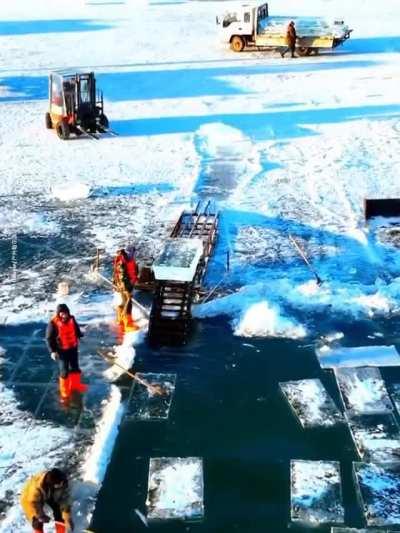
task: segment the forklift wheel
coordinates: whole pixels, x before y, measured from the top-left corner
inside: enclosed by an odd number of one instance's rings
[[[45,124],[47,129],[52,129],[52,127],[53,127],[51,118],[50,113],[47,112],[45,115]]]
[[[102,114],[101,116],[100,114],[100,120],[99,118],[100,126],[101,126],[106,129],[109,127],[109,123],[108,119],[106,115]]]
[[[56,126],[56,131],[59,138],[63,140],[67,140],[69,137],[70,134],[70,130],[69,125],[63,122],[59,122]]]

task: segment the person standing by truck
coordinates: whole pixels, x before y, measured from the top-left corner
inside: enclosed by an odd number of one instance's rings
[[[295,51],[297,36],[295,25],[294,21],[290,21],[290,22],[287,27],[286,34],[286,36],[287,48],[282,51],[281,52],[281,57],[283,58],[288,51],[291,51],[291,57],[295,59]]]

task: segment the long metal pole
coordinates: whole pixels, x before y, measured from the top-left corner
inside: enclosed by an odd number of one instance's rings
[[[322,285],[322,280],[319,276],[315,269],[312,266],[305,255],[304,251],[302,250],[296,241],[292,236],[293,235],[289,234],[289,239],[292,243],[308,267],[315,277],[318,285]]]

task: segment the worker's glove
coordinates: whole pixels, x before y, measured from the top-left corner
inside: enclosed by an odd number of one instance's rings
[[[59,358],[59,354],[56,352],[52,352],[51,355],[52,360],[57,361]]]

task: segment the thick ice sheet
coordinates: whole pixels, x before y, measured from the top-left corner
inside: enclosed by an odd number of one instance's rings
[[[395,347],[393,346],[364,346],[347,348],[345,347],[331,349],[327,348],[316,350],[318,359],[322,368],[358,367],[369,366],[379,367],[394,366],[400,366],[400,357]]]
[[[304,428],[321,427],[332,427],[339,423],[345,423],[344,418],[319,379],[305,379],[307,380],[292,381],[278,384],[282,391],[288,402]]]
[[[189,282],[193,280],[199,260],[203,252],[203,243],[201,239],[166,239],[164,247],[160,255],[154,262],[152,266],[156,280],[162,280]]]
[[[362,510],[368,527],[380,527],[385,526],[400,525],[400,462],[394,463],[390,465],[383,465],[355,462],[353,465],[353,471],[357,484],[363,506]]]
[[[203,491],[203,466],[202,459],[193,457],[183,458],[164,458],[150,458],[148,488],[146,504],[148,520],[167,520],[171,519],[190,520],[199,520],[203,518],[204,514]]]
[[[310,526],[316,526],[324,524],[344,524],[344,510],[342,500],[340,469],[340,463],[335,461],[321,461],[291,460],[290,465],[291,491],[291,521],[301,523]]]
[[[393,405],[391,401],[379,369],[370,367],[364,367],[360,368],[341,368],[335,369],[335,375],[345,408],[351,415],[392,413],[393,409]]]
[[[142,373],[138,373],[137,376],[146,381],[149,385],[161,387],[161,395],[150,393],[146,387],[138,383],[135,383],[128,408],[127,415],[136,419],[148,421],[168,418],[171,405],[175,389],[176,378],[176,374]]]
[[[392,414],[386,414],[384,415],[371,415],[348,417],[349,428],[355,443],[360,459],[368,462],[381,463],[400,461],[400,432],[398,424],[396,420]]]

